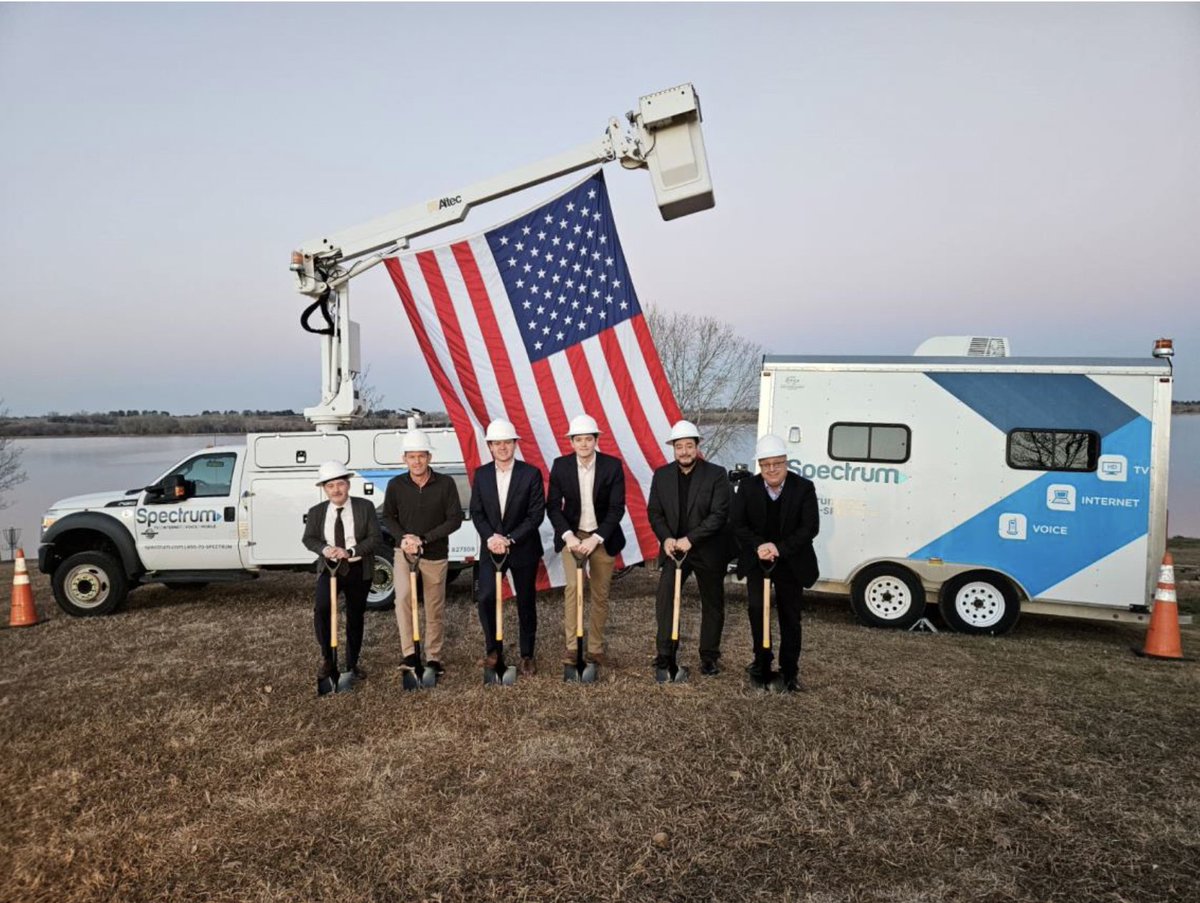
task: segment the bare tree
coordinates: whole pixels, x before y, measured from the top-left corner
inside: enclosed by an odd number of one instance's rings
[[[5,492],[15,487],[26,479],[26,475],[20,466],[21,450],[16,447],[12,438],[3,434],[3,426],[8,413],[6,408],[0,407],[0,510],[8,506],[4,499]]]
[[[738,335],[732,325],[713,317],[675,311],[664,311],[654,306],[646,306],[645,314],[669,382],[684,417],[702,426],[705,456],[712,459],[748,421],[746,414],[757,408],[763,347]]]
[[[368,364],[362,371],[354,375],[354,382],[358,397],[364,409],[364,414],[368,415],[382,408],[384,400],[384,395],[369,380],[371,365]]]

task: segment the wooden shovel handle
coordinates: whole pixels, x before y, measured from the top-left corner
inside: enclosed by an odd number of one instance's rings
[[[681,601],[682,571],[677,562],[675,569],[674,583],[673,619],[672,626],[672,641],[677,642],[679,638],[679,630]]]

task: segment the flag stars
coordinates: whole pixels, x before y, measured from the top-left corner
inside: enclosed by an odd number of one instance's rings
[[[559,229],[566,229],[569,224],[566,219],[559,220]]]
[[[548,251],[544,253],[545,261],[549,262],[553,262],[554,258],[552,252]]]
[[[516,258],[509,258],[508,262],[510,267],[516,266],[517,262]]]
[[[571,303],[572,309],[578,309],[580,303],[576,300]]]
[[[503,246],[507,246],[509,240],[507,236],[501,235],[499,238],[500,244]]]
[[[538,236],[539,241],[545,241],[547,233],[543,230],[544,231],[539,231]]]
[[[550,320],[554,321],[558,319],[558,312],[556,311],[551,311],[550,314]]]
[[[568,251],[572,251],[574,250],[576,246],[574,242],[570,240],[567,244],[567,249]]]
[[[533,247],[530,252],[531,258],[536,258],[540,256],[540,249],[536,247]]]
[[[603,283],[607,282],[607,274],[603,273],[602,272],[599,276],[599,279],[602,284]]]
[[[539,269],[537,275],[539,279],[545,278],[546,272],[544,269]]]
[[[612,287],[615,289],[620,287],[621,283],[622,282],[618,279],[614,279],[612,283]]]
[[[573,272],[577,273],[581,271],[582,265],[576,262],[572,267]]]
[[[598,290],[593,290],[592,293],[592,297],[597,300],[600,296],[600,291]]]
[[[548,213],[544,216],[545,223],[549,224],[553,223],[553,215]]]
[[[588,229],[586,232],[586,238],[591,239],[594,237],[595,233],[593,229]]]
[[[621,310],[624,310],[628,308],[628,306],[627,302],[623,301],[621,301],[619,306]]]
[[[557,300],[558,303],[561,304],[565,303],[567,297],[563,294],[559,294]]]
[[[584,270],[584,272],[585,276],[590,278],[593,274],[593,270],[589,267],[588,268]]]
[[[578,324],[578,329],[583,330],[587,327],[585,322],[581,320]]]
[[[524,273],[528,273],[532,271],[532,265],[527,263],[526,263],[523,268]]]
[[[558,274],[553,274],[552,279],[552,283],[556,284],[560,282],[561,278]]]
[[[596,195],[596,192],[594,188],[589,190],[588,195],[589,199],[594,199]]]
[[[602,310],[601,310],[598,315],[599,319],[602,321],[606,319],[607,313],[606,311]]]
[[[609,267],[613,267],[614,259],[611,257],[607,257],[605,260],[605,265]]]
[[[607,295],[606,294],[605,299],[606,303],[611,304],[613,301],[613,296],[611,293]]]
[[[568,316],[564,319],[565,326],[566,325],[571,325],[573,321],[572,317]]]
[[[543,335],[549,335],[551,331],[549,326],[547,326],[542,328]]]
[[[573,230],[574,234],[579,235],[582,231],[582,225],[576,224]]]
[[[588,207],[586,206],[581,208],[581,216],[585,218],[587,217],[590,211]]]
[[[599,251],[594,251],[591,256],[593,260],[599,260],[601,255]]]
[[[575,206],[573,202],[568,202],[565,209],[569,212],[574,212]]]
[[[547,288],[544,292],[544,296],[547,300],[551,298],[553,294],[551,290]]]
[[[593,313],[594,309],[592,305],[589,305],[584,309],[586,314],[590,316]]]
[[[535,350],[541,350],[543,346],[541,341],[536,341],[534,344]]]
[[[529,310],[532,306],[532,302],[528,300],[527,300],[523,302],[523,307],[525,310]]]
[[[524,250],[524,242],[516,242],[515,249],[519,252]]]
[[[562,331],[556,333],[556,339],[561,342],[564,339],[565,335]]]
[[[531,232],[531,228],[527,225],[522,228],[522,234],[528,236]],[[517,246],[520,248],[520,245]]]
[[[603,234],[599,235],[599,240],[600,244],[606,244],[607,240],[607,236]]]
[[[544,313],[545,309],[540,303],[536,309],[536,311],[537,315],[541,315]]]
[[[558,236],[554,236],[552,240],[552,245],[556,246],[556,247],[560,244],[561,240]]]

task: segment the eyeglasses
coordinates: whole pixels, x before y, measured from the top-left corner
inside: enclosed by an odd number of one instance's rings
[[[787,465],[787,460],[781,461],[763,461],[759,463],[760,470],[769,470],[786,469]]]

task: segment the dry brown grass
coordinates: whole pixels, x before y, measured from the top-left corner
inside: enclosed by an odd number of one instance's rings
[[[1125,901],[1194,900],[1200,878],[1200,777],[1197,773],[1200,665],[1151,662],[1129,654],[1142,630],[1025,618],[1011,637],[996,640],[875,632],[855,625],[841,600],[817,600],[805,617],[804,694],[781,698],[747,690],[741,668],[750,657],[744,589],[731,586],[724,675],[684,686],[659,688],[651,677],[653,575],[638,573],[618,585],[609,644],[620,661],[594,688],[562,685],[555,663],[560,611],[557,593],[541,600],[541,676],[508,691],[480,686],[480,632],[463,584],[452,595],[447,679],[434,693],[406,694],[400,690],[396,628],[391,613],[369,615],[365,661],[373,676],[353,695],[316,699],[308,577],[285,575],[190,595],[140,588],[120,616],[82,621],[59,614],[42,576],[34,590],[49,624],[0,634],[0,703],[1,899],[27,901],[281,901],[502,900]],[[1196,600],[1200,542],[1179,552],[1185,599]],[[1185,651],[1200,654],[1200,629],[1186,629]],[[693,598],[685,613],[685,634],[694,638],[697,613]]]

